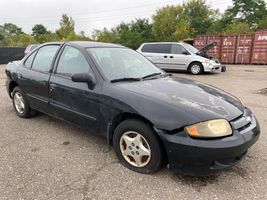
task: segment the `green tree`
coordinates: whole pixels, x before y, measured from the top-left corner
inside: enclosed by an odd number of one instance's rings
[[[237,21],[232,23],[228,25],[227,25],[223,32],[226,34],[251,34],[254,32],[251,29],[249,24],[244,22]]]
[[[36,24],[32,29],[32,35],[34,38],[38,40],[38,36],[39,38],[40,36],[45,34],[48,33],[47,29],[44,25],[40,24]]]
[[[59,41],[60,39],[57,34],[50,31],[47,31],[47,33],[40,35],[36,38],[36,40],[38,43],[42,43],[49,42]]]
[[[184,8],[183,12],[183,16],[182,18],[187,20],[188,26],[190,26],[190,36],[193,36],[197,34],[205,34],[209,28],[213,23],[215,21],[217,14],[218,16],[218,12],[217,10],[213,10],[208,4],[207,6],[206,0],[191,0],[183,4],[183,8]]]
[[[257,28],[257,24],[263,17],[267,15],[266,4],[264,0],[233,0],[233,6],[227,9],[224,16],[225,24],[230,23],[228,22],[237,20],[248,23],[251,27],[256,28]]]
[[[113,29],[111,30],[107,30],[109,29],[105,28],[102,30],[94,30],[92,37],[93,37],[93,40],[101,42],[114,43],[118,40],[117,32]]]
[[[59,41],[60,40],[57,34],[53,32],[47,31],[49,32],[44,35],[42,35],[43,41],[44,42],[50,42]]]
[[[139,19],[141,18],[133,20],[129,23],[125,23],[123,22],[113,29],[109,30],[105,28],[102,30],[95,30],[93,34],[93,39],[97,41],[113,43],[119,43],[123,45],[133,49],[137,49],[142,43],[147,42],[153,41],[152,26],[148,19]]]
[[[180,19],[177,23],[177,28],[173,35],[174,35],[175,39],[178,41],[184,39],[188,39],[190,37],[190,33],[192,29],[191,28],[187,21],[184,19]]]
[[[259,21],[258,26],[259,29],[266,29],[267,27],[267,15],[265,16]]]
[[[136,19],[132,21],[130,22],[132,23],[124,24],[126,23],[122,23],[116,28],[117,36],[118,36],[117,41],[115,40],[117,42],[123,45],[133,49],[137,49],[141,44],[145,42],[149,42],[153,40],[152,27],[153,26],[149,23],[148,19]]]
[[[81,31],[77,36],[78,41],[79,40],[85,41],[89,41],[92,40],[88,37],[86,35],[84,31]]]
[[[5,37],[3,42],[4,44],[4,46],[17,47],[22,47],[26,46],[30,44],[35,44],[36,42],[34,38],[30,35],[25,33],[22,33],[18,35],[14,35],[6,37]]]
[[[15,25],[16,24],[9,23],[5,23],[2,28],[4,33],[5,37],[11,36],[15,36],[20,34],[23,33],[21,28]]]
[[[18,38],[16,42],[17,42],[16,45],[17,46],[26,46],[30,44],[35,44],[36,42],[36,41],[31,35],[24,33],[20,34],[16,37]]]
[[[213,22],[217,19],[219,15],[218,10],[214,10],[209,6],[207,5],[206,0],[191,0],[186,2],[181,5],[173,6],[167,6],[160,9],[156,11],[156,12],[153,16],[153,24],[152,29],[155,36],[156,40],[161,41],[174,41],[181,40],[187,38],[191,38],[198,34],[205,34],[210,27],[212,26]]]
[[[156,12],[152,17],[153,20],[152,31],[157,41],[168,41],[175,40],[174,34],[176,31],[178,27],[177,28],[178,20],[179,16],[183,13],[183,9],[182,7],[178,5],[179,6],[167,6],[160,9],[156,11]]]
[[[68,16],[65,14],[63,14],[61,19],[60,22],[60,27],[56,32],[58,36],[61,40],[67,40],[68,36],[69,38],[73,36],[74,33],[75,35],[75,23],[73,19],[71,18],[73,17]]]
[[[225,28],[225,26],[221,20],[222,19],[217,19],[219,20],[215,20],[207,30],[207,32],[205,33],[210,34],[220,34],[222,33],[224,28]]]

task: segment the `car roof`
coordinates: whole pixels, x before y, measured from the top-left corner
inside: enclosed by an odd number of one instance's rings
[[[143,45],[148,44],[184,44],[184,42],[153,42],[149,43],[143,43]]]
[[[117,44],[105,43],[100,42],[86,41],[69,41],[67,42],[51,42],[45,43],[42,45],[56,44],[60,44],[60,45],[64,43],[77,46],[84,48],[97,47],[124,47],[122,46]]]
[[[86,48],[95,47],[124,47],[122,46],[117,44],[105,43],[100,42],[86,41],[70,41],[72,42],[68,42],[66,43],[73,44]]]

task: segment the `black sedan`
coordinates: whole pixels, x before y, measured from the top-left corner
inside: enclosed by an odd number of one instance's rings
[[[154,173],[164,164],[185,174],[203,175],[233,166],[246,155],[248,148],[256,142],[260,134],[260,130],[257,120],[250,110],[241,103],[238,99],[223,91],[208,85],[194,81],[172,76],[164,72],[138,53],[122,46],[110,44],[91,42],[67,42],[65,43],[47,43],[40,46],[20,61],[9,63],[6,68],[6,83],[7,91],[12,99],[15,111],[19,117],[26,118],[34,115],[38,111],[74,124],[106,138],[108,142],[113,145],[119,159],[126,167],[141,173]]]

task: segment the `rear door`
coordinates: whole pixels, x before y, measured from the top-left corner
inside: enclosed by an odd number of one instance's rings
[[[26,94],[31,107],[46,113],[50,113],[48,109],[48,99],[49,101],[48,92],[48,83],[51,73],[52,66],[57,53],[61,45],[52,44],[48,45],[42,47],[36,51],[31,54],[24,63],[24,66],[18,74],[20,80],[20,84],[22,88]]]
[[[165,69],[171,69],[173,68],[170,57],[171,55],[171,44],[165,43],[161,43],[163,44],[144,44],[142,48],[141,49],[142,54],[148,58],[150,60],[159,67]]]
[[[93,73],[91,66],[90,60],[86,58],[85,54],[79,49],[72,46],[66,45],[62,51],[61,55],[57,60],[57,66],[54,72],[51,77],[49,86],[50,104],[53,109],[53,115],[70,122],[78,125],[91,131],[95,133],[100,133],[100,124],[101,124],[99,107],[100,91],[100,85],[96,84],[94,88],[89,87],[88,83],[84,83],[74,82],[71,80],[71,76],[76,73]]]

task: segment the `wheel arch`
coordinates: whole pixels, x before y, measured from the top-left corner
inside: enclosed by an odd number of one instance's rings
[[[19,84],[15,81],[11,81],[9,85],[9,95],[11,99],[12,97],[12,91],[13,91],[15,87],[19,86]]]
[[[112,144],[113,136],[115,130],[118,125],[122,122],[129,119],[136,119],[144,122],[153,128],[153,123],[149,121],[149,120],[142,116],[138,114],[125,112],[123,113],[121,113],[115,116],[109,124],[108,127],[108,133],[107,137],[109,144]]]
[[[156,134],[157,132],[154,127],[154,124],[150,121],[144,117],[138,114],[125,112],[123,113],[121,113],[114,117],[111,123],[109,123],[108,134],[108,138],[107,136],[108,142],[109,144],[113,144],[113,135],[116,128],[120,123],[126,120],[130,119],[134,119],[139,120],[146,123],[147,124],[153,129]],[[162,149],[164,156],[162,163],[164,164],[168,163],[168,156],[167,151],[163,143],[158,134],[155,135],[158,137],[160,145],[162,146]]]
[[[204,69],[204,68],[203,64],[199,61],[195,61],[197,60],[193,61],[188,65],[187,70],[188,72],[190,70],[190,66],[195,63],[197,63],[201,65],[203,69]]]

